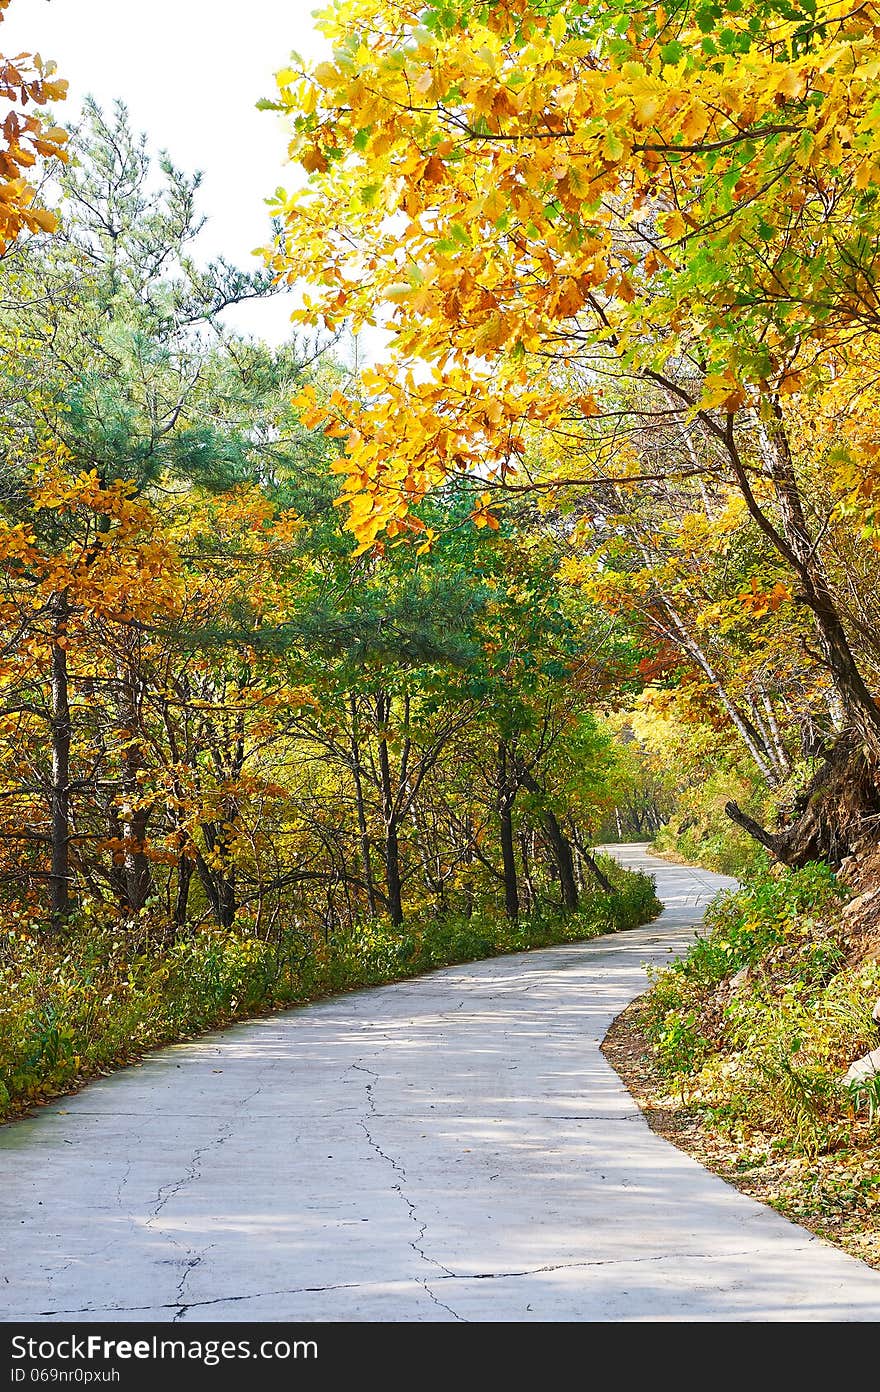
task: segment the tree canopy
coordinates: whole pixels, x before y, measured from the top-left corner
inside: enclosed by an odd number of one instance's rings
[[[784,781],[788,770],[769,726],[745,709],[774,694],[743,672],[778,615],[826,689],[836,729],[853,726],[875,759],[880,751],[874,644],[848,594],[854,531],[869,544],[858,549],[861,577],[874,573],[876,454],[872,391],[876,358],[874,266],[877,249],[877,10],[872,6],[728,3],[637,11],[612,3],[406,6],[359,0],[324,12],[334,56],[309,71],[295,59],[278,76],[277,108],[289,115],[292,154],[308,177],[276,204],[285,226],[270,262],[279,277],[309,279],[299,317],[309,321],[381,324],[391,338],[386,360],[362,373],[359,399],[340,393],[325,408],[303,398],[307,418],[346,439],[341,472],[351,530],[364,550],[412,530],[434,540],[420,503],[452,476],[470,481],[475,525],[488,528],[525,493],[536,498],[566,555],[560,574],[611,607],[639,609],[653,640],[672,645],[699,671],[768,782]],[[766,664],[776,690],[786,681],[781,651]]]

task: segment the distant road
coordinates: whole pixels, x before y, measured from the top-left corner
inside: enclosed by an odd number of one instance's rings
[[[164,1051],[0,1131],[0,1208],[5,1236],[0,1266],[5,1320],[291,1321],[874,1320],[880,1317],[880,1275],[736,1191],[653,1133],[598,1048],[611,1021],[645,985],[643,962],[660,963],[684,948],[722,877],[649,858],[640,846],[613,848],[624,863],[655,872],[666,912],[650,926],[580,944],[460,966],[395,985],[336,997]]]

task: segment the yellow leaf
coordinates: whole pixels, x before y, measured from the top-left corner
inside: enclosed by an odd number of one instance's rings
[[[332,88],[342,84],[346,80],[333,63],[329,62],[321,62],[314,70],[313,75],[315,80],[324,88]]]
[[[58,227],[58,219],[56,215],[48,210],[44,209],[37,209],[32,211],[31,215],[42,230],[51,233],[56,231]]]
[[[780,381],[778,385],[777,390],[780,395],[790,395],[799,392],[803,384],[804,379],[802,373],[798,372],[792,372],[785,375]]]
[[[549,28],[550,36],[557,45],[564,39],[567,28],[567,23],[565,14],[560,10],[552,17]]]
[[[681,215],[677,210],[665,215],[663,222],[663,230],[666,237],[671,241],[677,240],[683,236],[687,229],[687,225]]]

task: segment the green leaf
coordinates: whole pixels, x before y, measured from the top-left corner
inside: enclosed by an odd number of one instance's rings
[[[685,55],[685,48],[680,42],[676,40],[663,45],[660,50],[660,55],[664,64],[671,65],[675,65],[679,63]]]

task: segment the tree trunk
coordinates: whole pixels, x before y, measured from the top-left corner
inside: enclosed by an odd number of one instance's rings
[[[128,907],[128,895],[123,852],[114,848],[108,873],[109,882],[120,910],[124,912]],[[107,812],[108,835],[113,842],[121,843],[125,837],[114,795],[110,800]]]
[[[236,882],[236,875],[234,865],[228,872],[218,876],[218,894],[219,922],[221,927],[228,928],[233,925],[237,909]]]
[[[505,911],[509,920],[515,921],[519,918],[520,908],[513,822],[513,806],[517,788],[510,778],[510,760],[507,745],[502,740],[498,750],[498,802],[500,825],[500,835],[505,895]]]
[[[402,901],[398,834],[396,822],[392,820],[386,831],[385,852],[386,874],[386,887],[389,915],[393,925],[400,926],[404,920]]]
[[[177,869],[177,884],[173,916],[173,920],[177,929],[182,929],[186,926],[187,918],[189,893],[193,870],[193,862],[188,856],[180,856]]]
[[[377,909],[373,881],[371,861],[371,850],[364,798],[358,729],[356,696],[351,692],[349,699],[351,726],[352,769],[355,787],[357,820],[358,824],[361,859],[369,912],[372,918],[377,916]]]
[[[218,882],[218,877],[206,862],[202,854],[196,848],[195,853],[196,868],[218,926],[224,927],[223,898]],[[213,851],[214,843],[213,831],[210,824],[203,824],[202,831],[208,851]]]
[[[880,815],[880,793],[877,786],[875,761],[866,753],[858,733],[853,731],[839,738],[824,758],[821,766],[792,809],[788,825],[777,831],[766,830],[732,801],[724,807],[728,817],[752,836],[783,864],[797,869],[812,860],[825,860],[834,867],[869,837],[876,839],[877,820]]]
[[[505,911],[508,918],[513,921],[518,919],[520,911],[517,870],[515,854],[512,809],[512,802],[505,800],[500,811],[500,833],[505,895]]]
[[[586,848],[579,836],[575,836],[575,844],[580,858],[587,866],[603,892],[613,894],[617,892],[613,884],[603,872],[594,858]]]
[[[769,694],[761,685],[759,688],[762,702],[766,715],[768,726],[776,753],[778,765],[784,776],[788,776],[791,772],[791,762],[787,751],[783,743],[777,717]]]
[[[571,845],[552,810],[546,807],[540,810],[540,822],[552,850],[559,877],[563,906],[569,912],[577,911],[579,901]],[[520,782],[530,793],[543,798],[544,793],[536,779],[522,763],[517,763],[517,770]]]
[[[220,823],[203,822],[201,828],[205,845],[211,856],[212,864],[208,865],[203,856],[196,849],[196,867],[219,927],[226,928],[232,926],[237,909],[236,876],[231,838]],[[236,812],[230,812],[230,816],[235,816]]]
[[[65,643],[69,606],[67,593],[56,595],[54,604],[51,655],[51,725],[52,771],[50,798],[51,871],[50,882],[50,904],[52,929],[56,931],[62,928],[70,912],[70,875],[69,852],[70,828],[70,754],[72,731],[69,698],[69,678]]]
[[[118,669],[120,684],[119,717],[127,733],[121,754],[121,781],[124,800],[122,810],[122,830],[125,843],[124,858],[124,871],[127,909],[136,914],[143,906],[153,889],[151,868],[145,849],[149,811],[138,805],[143,794],[139,776],[146,766],[136,733],[140,724],[134,649],[136,635],[133,629],[126,634],[126,658]]]
[[[473,851],[473,829],[471,821],[467,816],[463,827],[465,842],[465,849],[461,863],[469,868],[475,859]],[[474,883],[468,872],[468,877],[462,880],[461,889],[464,899],[464,913],[467,918],[472,917],[474,906]]]
[[[668,634],[699,666],[713,687],[719,701],[737,731],[763,777],[771,788],[777,786],[782,778],[775,765],[773,756],[759,732],[748,718],[736,705],[702,647],[688,631],[682,619],[668,599],[662,594],[660,600],[672,626],[672,632]]]
[[[541,815],[541,823],[552,849],[559,875],[563,906],[567,912],[576,912],[579,904],[571,845],[561,828],[555,814],[547,809]]]
[[[526,889],[526,912],[530,912],[536,907],[538,900],[537,890],[532,876],[531,857],[529,847],[529,833],[524,828],[519,835],[520,855],[524,882]]]
[[[383,815],[385,823],[385,843],[384,850],[386,891],[388,902],[388,909],[392,924],[399,927],[404,921],[402,902],[398,831],[398,820],[395,810],[386,732],[391,710],[391,698],[380,692],[376,704],[379,739],[378,752]]]

